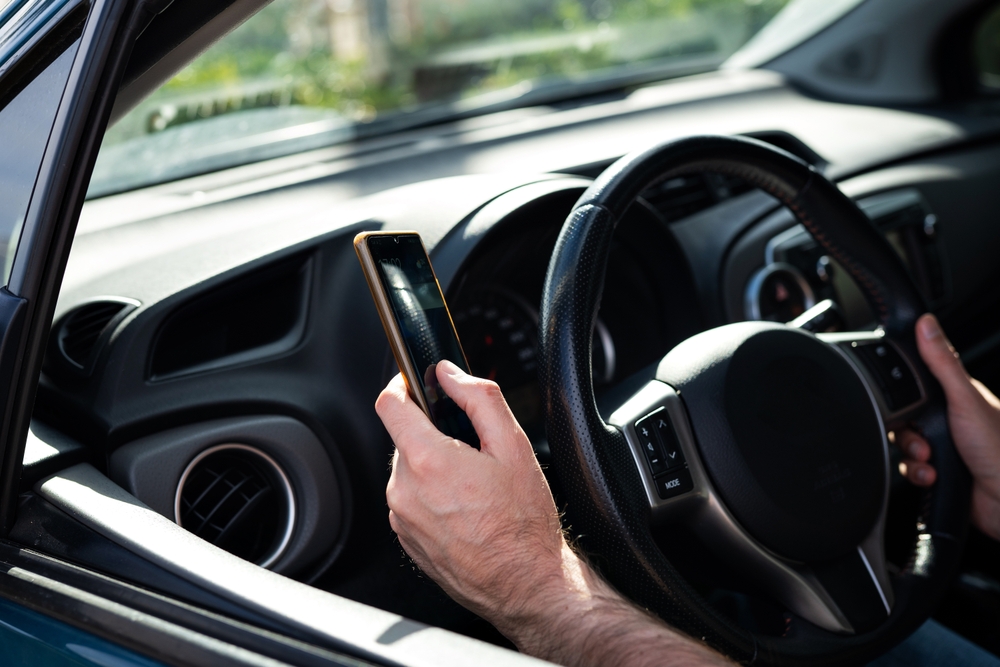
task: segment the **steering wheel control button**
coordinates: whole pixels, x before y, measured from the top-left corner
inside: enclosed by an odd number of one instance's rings
[[[669,466],[656,434],[654,424],[655,420],[653,414],[636,422],[635,428],[639,443],[652,473],[655,476],[667,471]]]
[[[690,472],[685,468],[681,468],[656,478],[656,486],[659,497],[664,500],[678,496],[693,490],[694,486]]]
[[[853,342],[852,347],[868,368],[882,390],[888,409],[893,412],[899,411],[921,400],[921,391],[912,370],[894,346],[887,342],[877,341],[867,343]]]
[[[666,410],[660,410],[649,417],[653,420],[655,431],[663,451],[668,468],[673,468],[683,466],[686,462],[680,447],[678,439],[672,424],[669,419]]]

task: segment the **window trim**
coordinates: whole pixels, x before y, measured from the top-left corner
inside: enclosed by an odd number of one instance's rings
[[[41,16],[30,30],[30,36],[21,42],[16,51],[9,53],[4,60],[4,54],[0,52],[0,110],[26,87],[28,83],[36,77],[57,58],[76,40],[81,36],[84,21],[86,17],[86,0],[64,0],[57,11]]]

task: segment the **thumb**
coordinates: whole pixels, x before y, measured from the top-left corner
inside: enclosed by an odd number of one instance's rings
[[[502,395],[499,386],[494,382],[469,375],[450,361],[444,360],[436,365],[437,378],[445,392],[468,416],[480,438],[482,450],[497,454],[521,440],[528,442]]]
[[[931,371],[943,387],[949,402],[967,396],[971,393],[977,393],[957,353],[945,335],[936,317],[931,314],[925,314],[919,318],[916,324],[916,338],[920,355]]]

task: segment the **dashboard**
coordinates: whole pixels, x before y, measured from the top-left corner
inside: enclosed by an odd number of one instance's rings
[[[536,375],[540,297],[547,264],[564,219],[590,180],[626,150],[659,139],[701,132],[748,133],[799,156],[838,181],[892,243],[973,368],[989,384],[1000,337],[1000,298],[990,286],[997,271],[1000,149],[994,138],[1000,122],[822,102],[792,89],[768,73],[715,74],[635,91],[623,100],[598,101],[572,109],[517,114],[417,132],[350,160],[335,151],[291,158],[92,201],[84,210],[65,279],[35,409],[35,431],[56,430],[79,445],[71,455],[88,459],[154,510],[243,557],[330,591],[425,621],[475,635],[475,622],[405,564],[387,524],[384,491],[392,445],[373,410],[374,399],[396,369],[351,244],[357,231],[416,228],[426,240],[474,373],[497,381],[544,462],[547,456],[542,402]],[[836,319],[823,326],[861,328],[872,321],[858,290],[773,198],[735,179],[708,174],[672,179],[647,192],[627,213],[614,241],[592,345],[592,375],[599,395],[645,379],[656,362],[680,341],[711,326],[747,319],[793,320],[821,302],[835,303]],[[210,494],[213,479],[233,480],[247,489],[238,506]],[[23,482],[28,487],[56,464],[30,461]]]

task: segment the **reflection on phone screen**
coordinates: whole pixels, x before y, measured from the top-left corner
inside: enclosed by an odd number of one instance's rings
[[[479,440],[467,416],[444,392],[437,381],[436,364],[445,359],[468,371],[464,357],[432,270],[419,238],[415,235],[400,235],[391,237],[373,237],[367,242],[386,292],[410,359],[419,377],[410,379],[417,382],[430,410],[432,420],[442,432],[478,448]]]

